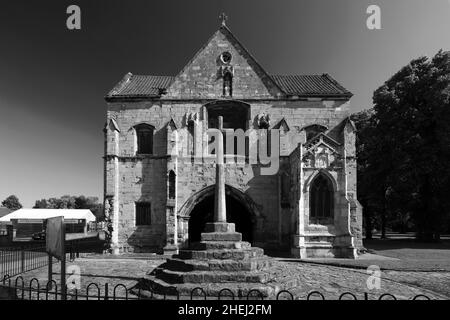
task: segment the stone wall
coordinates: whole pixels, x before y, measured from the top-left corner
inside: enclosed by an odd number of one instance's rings
[[[118,240],[121,250],[146,250],[163,247],[166,242],[167,184],[167,125],[172,119],[178,130],[186,130],[186,118],[188,114],[197,113],[202,122],[203,103],[188,103],[177,101],[140,101],[132,102],[110,103],[108,107],[108,119],[114,119],[114,124],[107,125],[106,143],[107,155],[117,156],[117,160],[107,161],[105,172],[105,194],[113,194],[118,205]],[[277,245],[286,244],[292,231],[292,208],[280,208],[278,175],[270,176],[260,176],[258,166],[228,164],[226,168],[226,182],[247,195],[260,206],[261,219],[255,241]],[[289,155],[304,138],[300,129],[312,124],[319,124],[332,128],[340,124],[347,113],[347,105],[339,101],[271,101],[269,102],[250,103],[250,126],[255,127],[257,116],[262,113],[270,115],[271,127],[276,126],[283,118],[288,127],[283,149],[284,155]],[[214,183],[215,175],[214,164],[179,162],[177,169],[177,212],[193,194]],[[133,127],[141,122],[154,126],[154,154],[150,156],[136,156],[136,139]],[[152,225],[148,227],[136,227],[134,207],[136,201],[148,201],[152,203]],[[353,178],[356,174],[355,162],[348,164],[349,181],[348,179],[349,193],[354,194],[357,182]],[[353,140],[350,136],[345,140],[347,152],[351,153]],[[186,234],[179,228],[178,238],[181,242],[185,241]],[[118,173],[118,182],[114,181]],[[114,183],[118,183],[117,190]]]

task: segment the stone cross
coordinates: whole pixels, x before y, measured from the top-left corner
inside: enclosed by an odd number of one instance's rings
[[[222,129],[223,131],[223,117],[219,115],[218,120],[218,125],[220,134],[218,135],[217,148],[216,152],[217,156],[216,165],[216,180],[215,191],[214,214],[214,222],[226,222],[226,209],[225,186],[224,161],[223,160],[224,155],[223,136]]]
[[[226,21],[228,18],[225,13],[221,13],[219,16],[219,17],[222,21],[222,26],[226,26]]]

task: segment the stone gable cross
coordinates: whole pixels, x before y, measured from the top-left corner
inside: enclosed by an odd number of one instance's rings
[[[228,18],[228,17],[225,13],[221,13],[219,16],[219,19],[223,20],[222,21],[222,26],[226,26],[226,21]]]

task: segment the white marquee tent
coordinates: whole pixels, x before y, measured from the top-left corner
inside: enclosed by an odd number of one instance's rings
[[[15,211],[0,218],[0,223],[10,223],[12,219],[23,220],[44,220],[52,217],[63,216],[65,220],[79,220],[84,219],[87,223],[96,221],[96,218],[92,212],[88,209],[20,209]]]

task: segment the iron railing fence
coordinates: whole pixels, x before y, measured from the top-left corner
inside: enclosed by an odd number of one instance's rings
[[[92,282],[86,285],[85,290],[67,288],[65,296],[66,300],[178,300],[327,300],[324,294],[318,291],[311,291],[306,295],[301,297],[297,297],[289,290],[280,290],[275,297],[269,298],[265,297],[262,292],[257,289],[250,290],[246,295],[240,296],[236,296],[231,289],[226,288],[219,291],[218,295],[212,296],[208,296],[205,290],[201,287],[193,288],[188,295],[162,295],[157,293],[151,288],[142,288],[137,286],[129,287],[121,283],[113,285],[106,283],[102,285]],[[17,276],[14,280],[6,274],[0,282],[0,299],[19,300],[64,300],[62,293],[57,283],[53,280],[43,284],[36,278],[31,279],[27,286],[23,277]],[[381,294],[376,299],[370,299],[368,293],[357,293],[345,292],[336,297],[329,297],[329,300],[398,300],[395,295],[388,293]],[[425,294],[419,294],[409,299],[412,300],[433,300]],[[145,290],[146,295],[142,295]]]
[[[0,247],[0,279],[6,275],[15,276],[25,272],[40,268],[48,265],[49,260],[46,251],[45,243],[38,242],[40,243],[21,245],[16,245],[12,247]],[[102,253],[104,242],[94,238],[86,238],[66,241],[66,258],[68,261],[72,261],[86,253]],[[59,260],[53,259],[53,263]]]

